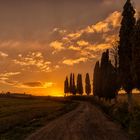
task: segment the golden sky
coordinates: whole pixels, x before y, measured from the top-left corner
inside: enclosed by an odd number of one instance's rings
[[[63,82],[65,78],[70,72],[81,73],[85,76],[86,72],[89,72],[92,80],[92,73],[95,62],[97,61],[104,50],[111,47],[112,42],[117,35],[120,25],[122,7],[123,7],[125,0],[54,0],[27,0],[29,1],[21,0],[0,0],[0,90],[4,92],[11,91],[11,92],[30,93],[36,95],[63,95]],[[133,3],[138,10],[140,10],[140,0],[133,0]],[[83,81],[84,83],[84,76]]]

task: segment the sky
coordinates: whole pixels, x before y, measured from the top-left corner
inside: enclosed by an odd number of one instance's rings
[[[66,76],[68,76],[71,72],[83,74],[83,82],[87,72],[90,73],[91,82],[92,84],[92,79],[93,69],[96,61],[100,59],[101,53],[107,49],[112,47],[112,42],[117,39],[120,26],[122,8],[126,0],[27,0],[0,0],[0,92],[9,92],[28,93],[36,95],[52,95],[56,96],[63,95],[63,84]],[[133,0],[133,4],[138,11],[140,11],[140,0]]]

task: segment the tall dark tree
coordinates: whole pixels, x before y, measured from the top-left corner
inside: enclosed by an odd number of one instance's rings
[[[112,47],[110,51],[111,60],[113,63],[113,65],[115,69],[114,68],[115,72],[114,74],[115,78],[114,76],[115,80],[113,80],[115,83],[114,87],[116,90],[115,89],[116,93],[115,100],[117,103],[117,96],[120,89],[121,88],[119,76],[119,68],[118,70],[119,66],[119,56],[118,51],[119,41],[115,39],[113,43],[112,42]]]
[[[119,35],[120,39],[119,44],[119,68],[121,84],[123,88],[124,88],[127,93],[128,96],[129,108],[131,108],[132,102],[132,95],[133,83],[131,70],[132,64],[132,46],[131,37],[133,36],[133,32],[135,23],[135,19],[134,14],[135,16],[135,11],[131,3],[131,0],[127,0],[124,6],[123,12],[122,14],[123,18],[122,18],[120,31]]]
[[[66,77],[64,84],[64,89],[65,97],[69,92],[69,88],[68,77]]]
[[[99,61],[97,61],[94,68],[93,79],[93,95],[95,96],[99,96],[100,90],[100,66]]]
[[[72,95],[73,89],[73,74],[71,72],[70,77],[70,85],[69,90]]]
[[[75,76],[73,72],[73,74],[72,77],[73,75],[72,80],[73,80],[72,85],[72,91],[73,95],[76,95],[76,89],[75,80]]]
[[[106,50],[106,52],[103,52],[101,59],[100,74],[100,86],[101,84],[100,88],[100,92],[99,97],[105,97],[106,95],[106,91],[105,93],[106,89],[107,81],[108,79],[107,74],[109,59],[109,50]]]
[[[85,91],[88,96],[91,92],[91,87],[89,74],[87,72],[85,80]]]
[[[134,83],[136,88],[140,89],[140,17],[137,21],[134,31],[134,34],[132,42],[133,40],[133,51],[132,49],[133,53],[132,52],[133,59],[133,69],[134,77],[133,75],[134,79]]]
[[[98,99],[103,98],[110,101],[116,97],[117,87],[117,81],[116,83],[117,76],[115,68],[111,63],[111,61],[109,59],[109,50],[108,50],[102,54],[101,60],[101,64],[99,64],[99,62],[96,63],[94,71],[94,88],[93,86],[94,91],[94,95],[98,96],[100,98]]]
[[[77,79],[77,93],[81,95],[83,94],[83,89],[82,76],[81,74],[78,74]]]
[[[117,74],[115,68],[111,63],[111,61],[109,61],[107,66],[105,79],[103,80],[105,80],[104,83],[105,86],[103,87],[105,88],[104,91],[105,95],[105,99],[111,101],[111,99],[117,98],[116,97],[116,92],[118,91],[117,88],[118,90],[117,81]]]

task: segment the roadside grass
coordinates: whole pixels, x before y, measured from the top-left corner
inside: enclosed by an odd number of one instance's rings
[[[24,139],[30,134],[44,125],[51,120],[56,118],[72,110],[76,107],[78,103],[76,103],[64,98],[42,97],[31,97],[27,98],[7,97],[0,97],[0,140],[13,140],[17,139],[18,140],[22,140]]]

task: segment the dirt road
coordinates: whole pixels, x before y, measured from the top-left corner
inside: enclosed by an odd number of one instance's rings
[[[116,124],[107,118],[104,113],[101,112],[98,108],[91,104],[86,102],[81,102],[78,108],[74,110],[49,123],[46,126],[34,133],[26,139],[29,140],[128,140],[128,138],[120,127],[120,126]]]

